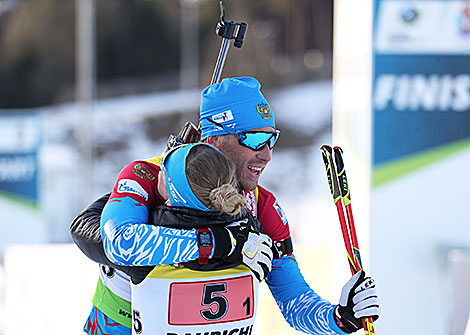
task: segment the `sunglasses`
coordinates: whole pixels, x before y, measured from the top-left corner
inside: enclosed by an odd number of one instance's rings
[[[272,150],[279,137],[280,133],[280,130],[268,131],[237,131],[231,128],[227,127],[222,124],[207,118],[208,121],[216,125],[229,133],[236,135],[238,139],[239,144],[255,151],[259,151],[263,149],[265,145],[269,145],[267,146]]]

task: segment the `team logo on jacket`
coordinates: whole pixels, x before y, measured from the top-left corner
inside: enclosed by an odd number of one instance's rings
[[[152,181],[156,179],[154,175],[153,175],[148,167],[143,165],[139,163],[138,163],[133,166],[133,173],[137,176],[142,179],[146,179],[147,180]]]
[[[258,112],[263,119],[267,120],[271,118],[272,116],[272,114],[269,105],[266,103],[261,103],[256,106]]]
[[[148,194],[142,187],[139,183],[134,180],[128,179],[122,179],[121,181],[120,179],[117,188],[117,192],[120,193],[129,193],[137,195],[145,199],[146,200],[148,200]]]
[[[274,208],[278,214],[282,221],[284,225],[287,224],[287,217],[285,213],[276,200],[273,205]]]

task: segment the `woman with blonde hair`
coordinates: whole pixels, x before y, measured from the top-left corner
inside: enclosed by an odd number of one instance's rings
[[[130,333],[130,327],[137,334],[173,334],[227,330],[245,332],[251,331],[256,312],[258,284],[270,270],[272,258],[270,237],[261,233],[261,226],[246,208],[246,199],[239,193],[234,164],[214,147],[207,144],[198,143],[178,147],[161,157],[156,157],[149,160],[132,162],[121,171],[110,198],[102,213],[101,228],[104,249],[108,258],[119,267],[133,266],[124,270],[129,276],[118,270],[107,268],[101,270],[99,283],[93,299],[94,306],[84,330],[90,334],[105,333],[104,329],[115,334]],[[163,227],[151,225],[146,222],[162,223]],[[133,317],[128,322],[126,316]]]

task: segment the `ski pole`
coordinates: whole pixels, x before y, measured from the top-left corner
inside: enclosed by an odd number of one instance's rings
[[[357,272],[357,266],[355,263],[351,246],[351,242],[348,229],[345,218],[342,204],[341,199],[342,198],[340,189],[338,183],[336,172],[334,168],[333,154],[331,146],[324,145],[321,147],[323,160],[325,165],[327,175],[330,189],[338,214],[343,238],[345,245],[347,253],[349,263],[351,270],[353,274]]]
[[[353,255],[356,263],[358,267],[358,271],[362,268],[362,264],[356,232],[352,210],[351,201],[351,197],[342,155],[343,151],[340,147],[336,146],[334,149],[335,162],[340,188],[342,200],[346,211],[348,222],[349,231],[350,233],[353,251]],[[368,329],[369,334],[375,334],[372,318],[368,317],[370,318],[365,318],[365,322],[364,329]],[[364,324],[364,318],[363,321]]]
[[[350,192],[345,171],[344,164],[342,157],[342,150],[339,146],[334,148],[334,162],[333,159],[333,149],[327,145],[323,145],[321,148],[331,192],[338,212],[341,228],[348,256],[350,268],[353,275],[362,269],[362,265],[357,238],[352,212]],[[373,324],[371,317],[362,319],[363,328],[366,335],[375,335]],[[341,201],[343,202],[348,219],[348,224],[346,224],[343,208],[341,205]]]
[[[353,216],[352,212],[350,191],[343,160],[342,155],[343,151],[340,147],[336,146],[334,149],[334,157],[337,173],[342,200],[345,208],[348,221],[348,226],[351,238],[352,245],[353,251],[353,255],[355,259],[355,263],[359,266],[358,270],[362,269],[362,262],[360,256],[359,248],[357,238]]]

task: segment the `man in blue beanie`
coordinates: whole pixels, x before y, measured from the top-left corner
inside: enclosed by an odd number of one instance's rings
[[[381,314],[374,280],[361,272],[352,277],[344,287],[341,295],[340,304],[333,305],[319,297],[308,285],[301,274],[294,256],[287,217],[273,194],[258,184],[259,177],[271,159],[273,148],[279,136],[279,131],[275,129],[275,119],[271,107],[261,92],[261,84],[253,77],[241,77],[239,78],[227,78],[204,89],[202,93],[200,113],[201,139],[221,150],[236,165],[238,180],[253,213],[262,224],[264,233],[271,237],[277,249],[277,253],[266,281],[287,322],[295,329],[311,334],[323,334],[350,333],[362,328],[361,317],[371,317],[375,320]]]
[[[318,296],[308,285],[301,274],[293,252],[293,247],[287,217],[273,193],[258,185],[259,177],[272,158],[272,151],[280,133],[275,127],[275,120],[272,108],[261,92],[261,85],[255,78],[249,77],[225,78],[225,79],[204,89],[202,93],[200,113],[201,140],[216,147],[235,164],[240,187],[247,201],[250,212],[262,224],[262,232],[272,239],[274,257],[271,270],[267,274],[266,281],[286,321],[294,328],[308,334],[342,334],[355,332],[363,327],[361,318],[372,317],[375,321],[381,313],[374,280],[361,271],[352,277],[343,288],[338,305],[332,304]],[[74,220],[74,231],[70,233],[80,247],[80,240],[85,238],[89,242],[91,238],[79,235],[98,220],[96,206],[93,210],[86,210]],[[238,292],[231,292],[228,285],[223,291],[218,291],[202,308],[206,309],[210,306],[230,306],[230,297]],[[210,334],[224,334],[230,331],[224,328],[225,320],[223,316],[211,324],[220,323],[220,329]],[[252,326],[240,329],[236,332],[251,334]],[[94,257],[85,252],[93,260],[105,260],[106,257]],[[245,319],[249,317],[254,322],[255,313],[247,313]],[[213,241],[215,246],[223,241],[217,239],[214,234]],[[220,300],[227,302],[223,304],[215,304]],[[193,255],[199,256],[196,249]],[[225,311],[216,311],[223,315]],[[256,294],[253,299],[257,300]]]
[[[259,177],[272,157],[272,150],[279,136],[279,131],[275,129],[275,119],[270,106],[260,90],[261,85],[255,78],[249,77],[227,78],[206,88],[202,93],[200,114],[201,134],[201,139],[217,147],[236,164],[239,182],[243,190],[252,191],[257,187]],[[233,136],[219,136],[230,134]]]

